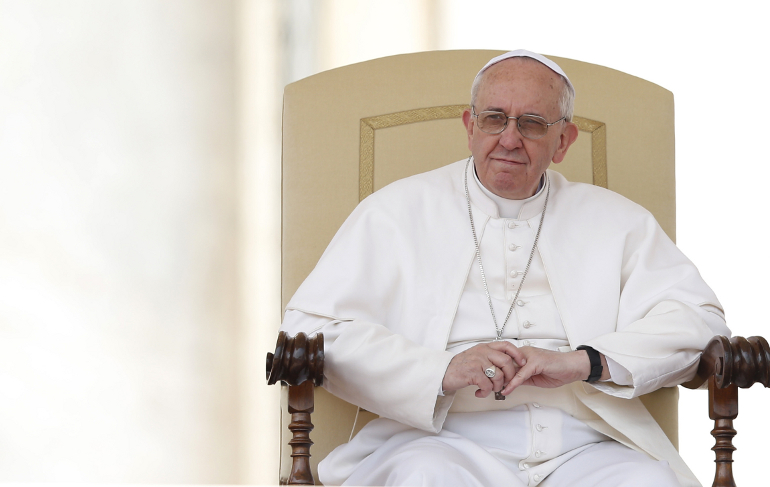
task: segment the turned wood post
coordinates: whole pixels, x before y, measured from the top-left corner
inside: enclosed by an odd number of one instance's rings
[[[279,381],[289,385],[288,400],[288,410],[291,415],[291,421],[289,428],[292,433],[292,439],[288,442],[292,450],[292,466],[287,485],[315,485],[310,466],[310,448],[313,443],[309,435],[313,428],[311,417],[314,407],[314,387],[323,384],[323,334],[319,333],[310,339],[302,332],[291,338],[284,332],[279,332],[275,354],[267,353],[267,384],[272,385]]]
[[[760,383],[770,388],[770,347],[764,338],[755,336],[751,338],[715,336],[708,344],[702,355],[696,376],[693,380],[683,385],[689,388],[696,388],[708,380],[709,400],[709,417],[716,422],[711,434],[715,437],[715,445],[712,449],[715,453],[716,472],[713,487],[736,487],[732,467],[733,463],[732,454],[736,449],[732,442],[736,432],[733,426],[733,420],[738,416],[738,388],[747,388],[756,383]]]
[[[736,449],[731,440],[737,433],[733,426],[733,420],[738,416],[738,387],[733,384],[725,388],[716,387],[716,380],[713,375],[709,380],[709,417],[716,422],[711,434],[716,439],[715,446],[711,448],[715,452],[716,471],[712,487],[736,487],[733,475],[732,466],[733,462],[732,455]]]
[[[289,443],[292,449],[292,467],[288,483],[290,485],[315,485],[310,466],[310,448],[313,443],[310,439],[309,434],[313,427],[311,420],[311,414],[314,409],[314,386],[312,382],[306,381],[297,386],[289,386],[288,410],[291,415],[291,422],[288,427],[293,436]]]

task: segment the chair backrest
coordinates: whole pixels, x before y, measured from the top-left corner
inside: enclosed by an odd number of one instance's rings
[[[397,179],[443,166],[468,156],[466,133],[459,117],[469,102],[471,82],[480,67],[502,51],[469,50],[424,52],[377,59],[320,73],[286,86],[284,98],[283,137],[282,249],[282,303],[284,307],[303,280],[308,275],[341,224],[362,198]],[[573,60],[551,57],[563,68],[576,88],[575,121],[581,133],[562,164],[550,166],[571,180],[599,184],[625,196],[650,210],[671,238],[675,238],[674,106],[672,93],[650,82],[609,68]],[[349,439],[357,408],[317,388],[311,462],[315,476],[317,462],[335,447]],[[663,389],[642,399],[673,443],[678,444],[677,388]],[[287,428],[283,426],[281,477],[286,478],[290,467]],[[357,423],[356,431],[375,415],[363,411]],[[283,408],[284,425],[289,423]]]

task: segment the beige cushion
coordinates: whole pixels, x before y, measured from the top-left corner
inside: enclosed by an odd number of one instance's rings
[[[459,116],[469,101],[471,83],[478,69],[501,51],[430,51],[390,57],[330,70],[286,86],[283,124],[282,303],[284,307],[304,278],[308,275],[340,225],[363,197],[397,179],[442,166],[469,156],[465,131]],[[551,166],[571,180],[603,185],[650,209],[672,240],[675,236],[674,109],[672,93],[652,83],[611,69],[568,59],[551,57],[563,68],[576,88],[575,120],[582,132],[563,163]],[[356,408],[317,388],[316,393],[312,457],[313,475],[318,461],[349,437]],[[641,399],[677,446],[677,390],[664,389]],[[287,478],[290,465],[288,446],[289,430],[282,428],[281,478]],[[356,429],[374,416],[363,412]],[[284,425],[289,424],[285,407],[282,412]]]

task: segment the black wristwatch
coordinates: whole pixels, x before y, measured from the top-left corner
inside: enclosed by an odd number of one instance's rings
[[[591,367],[591,371],[589,377],[583,381],[591,383],[598,381],[602,377],[603,369],[600,353],[593,348],[589,346],[581,345],[576,348],[576,350],[584,350],[587,352],[590,362]]]

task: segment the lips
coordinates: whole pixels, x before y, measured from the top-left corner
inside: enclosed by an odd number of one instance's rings
[[[505,158],[503,158],[491,156],[490,158],[497,161],[504,163],[509,164],[523,165],[527,163],[523,162],[522,162]]]

